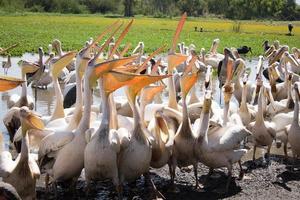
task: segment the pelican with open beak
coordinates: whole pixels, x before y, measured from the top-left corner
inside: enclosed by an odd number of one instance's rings
[[[217,72],[218,76],[219,84],[219,88],[222,88],[226,82],[227,80],[228,82],[228,78],[227,74],[229,73],[232,73],[232,71],[229,72],[228,69],[229,68],[233,69],[232,68],[232,66],[235,59],[230,49],[226,48],[224,50],[224,58],[219,64]],[[220,103],[221,101],[221,91],[220,89]]]
[[[16,78],[7,76],[2,76],[1,74],[0,79],[0,92],[2,92],[10,90],[15,88],[21,85],[23,85],[21,84],[25,82],[21,79]]]
[[[282,56],[286,50],[287,52],[288,50],[288,46],[284,46],[282,47],[275,52],[269,59],[269,65],[271,65],[277,61],[279,61]]]
[[[16,160],[13,160],[10,152],[5,151],[0,154],[0,176],[3,177],[3,181],[8,183],[15,187],[18,193],[22,199],[36,199],[36,190],[35,192],[36,185],[36,181],[40,175],[40,171],[38,166],[36,162],[29,152],[29,140],[27,132],[31,129],[37,129],[41,130],[44,129],[44,125],[40,117],[24,106],[19,109],[19,113],[21,121],[22,137],[22,143],[21,152],[18,156]]]

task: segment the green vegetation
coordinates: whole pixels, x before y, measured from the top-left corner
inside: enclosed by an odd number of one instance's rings
[[[95,37],[108,25],[118,19],[95,15],[64,15],[24,14],[26,15],[4,16],[0,16],[0,47],[7,47],[18,42],[20,45],[9,53],[15,55],[20,55],[25,52],[36,52],[38,47],[42,46],[47,51],[48,44],[55,38],[62,40],[63,50],[79,50],[90,37]],[[300,22],[294,22],[295,27],[293,31],[293,36],[287,36],[288,31],[286,22],[265,22],[243,21],[237,21],[213,19],[188,18],[181,35],[180,41],[184,41],[187,46],[192,43],[196,45],[198,51],[203,47],[209,49],[213,39],[218,38],[221,40],[219,51],[225,47],[239,47],[243,45],[251,46],[254,54],[256,56],[262,53],[262,44],[264,40],[272,41],[277,40],[292,47],[300,47]],[[140,41],[144,41],[146,52],[151,52],[164,44],[170,44],[178,22],[178,18],[170,19],[163,19],[139,17],[137,16],[130,31],[126,37],[121,48],[129,41],[132,45],[132,49]],[[203,32],[196,32],[194,27],[203,28]],[[129,19],[120,19],[128,23]]]
[[[253,19],[293,20],[300,20],[300,6],[295,4],[295,0],[120,0],[39,0],[0,0],[0,12],[22,12],[26,11],[33,12],[45,12],[68,13],[78,14],[81,13],[100,13],[105,14],[109,13],[126,16],[141,15],[158,17],[177,16],[184,12],[187,12],[189,16],[193,16],[197,17],[202,16],[209,16],[213,15],[223,18],[246,20]]]

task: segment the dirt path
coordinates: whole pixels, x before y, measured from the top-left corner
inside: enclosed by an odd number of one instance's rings
[[[247,170],[243,180],[238,180],[239,170],[237,165],[234,166],[233,175],[230,188],[230,192],[226,195],[224,192],[227,178],[225,169],[216,170],[205,186],[203,191],[194,190],[195,179],[192,170],[188,172],[181,172],[178,168],[176,172],[176,185],[180,190],[179,194],[169,191],[169,177],[168,166],[158,170],[154,169],[151,170],[151,176],[159,191],[168,199],[224,199],[222,198],[234,199],[300,199],[300,170],[296,169],[293,173],[290,168],[291,161],[284,161],[283,156],[275,155],[271,155],[269,163],[265,162],[262,158],[256,160],[255,162],[247,161],[243,163],[243,168]],[[127,185],[124,189],[124,196],[128,199],[152,199],[152,193],[150,189],[144,186],[144,178],[142,177],[134,183]],[[105,182],[99,182],[93,185],[93,191],[88,199],[117,199],[117,195],[113,186],[109,181]],[[84,191],[85,184],[83,179],[80,179],[77,185],[76,198],[73,198],[62,185],[58,189],[58,199],[86,199]],[[198,171],[200,183],[203,183],[208,172],[208,168],[199,163]],[[46,195],[44,187],[38,187],[37,191],[38,199],[46,199],[46,196],[50,199],[55,199],[53,193]],[[296,164],[298,167],[300,163],[299,159]]]

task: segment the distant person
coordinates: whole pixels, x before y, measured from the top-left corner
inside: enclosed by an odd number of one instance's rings
[[[292,23],[289,23],[288,25],[289,35],[292,35],[292,31],[294,27]]]

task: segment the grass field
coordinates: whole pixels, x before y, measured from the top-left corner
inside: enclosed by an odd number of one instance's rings
[[[25,52],[36,52],[38,47],[42,46],[46,51],[48,45],[53,39],[57,38],[61,40],[63,45],[63,50],[69,50],[80,49],[83,45],[90,37],[94,37],[102,31],[104,27],[116,21],[118,19],[95,15],[65,15],[25,14],[27,15],[5,16],[0,16],[0,47],[6,47],[15,43],[21,44],[9,53],[15,55],[20,55]],[[196,45],[198,52],[202,47],[209,49],[213,39],[218,38],[221,40],[220,48],[227,47],[238,47],[244,45],[251,46],[255,57],[262,52],[262,41],[267,40],[271,41],[278,40],[283,44],[287,44],[291,47],[300,47],[300,22],[294,22],[295,27],[293,31],[294,36],[287,36],[287,22],[274,22],[267,21],[263,22],[245,21],[241,21],[237,22],[228,20],[189,18],[184,27],[180,40],[188,44],[192,43]],[[152,51],[164,44],[170,44],[178,19],[164,19],[137,17],[134,22],[130,31],[123,42],[123,46],[128,42],[135,46],[140,41],[144,41],[145,45],[145,51],[148,52]],[[194,26],[203,27],[203,32],[194,32]],[[232,29],[239,23],[241,24],[237,32]],[[129,19],[122,19],[124,21],[128,23]]]

